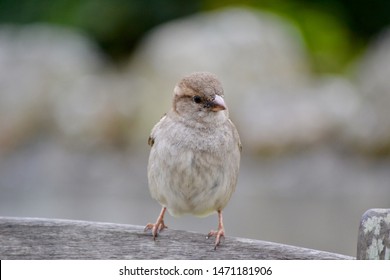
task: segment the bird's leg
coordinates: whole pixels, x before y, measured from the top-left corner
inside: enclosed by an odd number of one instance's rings
[[[164,224],[164,216],[166,209],[166,207],[163,207],[156,221],[156,223],[148,223],[145,227],[144,231],[151,230],[152,230],[153,239],[155,240],[159,232],[168,227]]]
[[[222,211],[220,210],[218,210],[218,222],[219,220],[218,226],[218,230],[216,231],[213,230],[209,232],[207,237],[215,236],[216,237],[215,241],[215,245],[214,249],[216,250],[217,246],[219,246],[221,237],[225,237],[225,233],[223,223]]]

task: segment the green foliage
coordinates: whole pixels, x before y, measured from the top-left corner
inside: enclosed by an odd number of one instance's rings
[[[162,0],[46,0],[0,0],[0,23],[17,23],[26,24],[36,22],[44,22],[55,24],[70,26],[84,30],[97,40],[104,50],[114,58],[118,59],[132,51],[139,40],[145,33],[158,24],[199,11],[199,6],[198,1]]]
[[[351,33],[350,29],[346,25],[337,11],[328,6],[328,10],[306,4],[295,3],[294,5],[284,5],[282,10],[278,8],[270,8],[270,10],[282,15],[289,20],[300,30],[302,34],[312,59],[313,70],[317,72],[338,72],[343,71],[345,66],[360,52],[363,46],[362,41]]]
[[[365,44],[385,26],[390,24],[390,1],[382,0],[365,1],[361,0],[197,0],[186,1],[172,0],[18,0],[0,0],[0,23],[17,23],[26,24],[36,22],[44,22],[69,26],[81,29],[90,34],[111,57],[119,59],[129,54],[143,35],[155,26],[167,21],[201,11],[207,11],[228,6],[244,6],[268,11],[284,17],[294,24],[301,32],[311,55],[313,63],[313,69],[319,72],[339,72],[361,51]]]
[[[288,0],[251,0],[239,1],[235,0],[225,1],[213,0],[209,1],[205,0],[205,5],[206,9],[213,9],[225,6],[227,2],[231,5],[238,5],[255,8],[261,10],[273,13],[283,17],[295,26],[301,33],[308,49],[312,64],[312,69],[316,72],[342,72],[348,64],[361,50],[364,45],[364,41],[355,34],[353,34],[346,24],[344,10],[336,5],[337,0],[333,1],[331,0],[323,5],[322,1]]]

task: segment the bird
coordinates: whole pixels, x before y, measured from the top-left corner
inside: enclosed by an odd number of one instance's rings
[[[189,214],[202,217],[218,213],[218,229],[209,231],[207,238],[215,237],[214,250],[220,245],[221,238],[225,238],[225,232],[222,211],[228,203],[236,187],[239,171],[242,146],[238,132],[234,124],[229,118],[228,108],[224,99],[224,91],[221,83],[215,74],[207,72],[195,72],[184,77],[174,86],[172,107],[152,129],[148,142],[151,147],[147,169],[149,188],[151,197],[160,203],[162,209],[155,223],[148,223],[145,227],[145,231],[151,230],[154,241],[159,233],[167,227],[164,222],[164,217],[166,210],[174,217]]]

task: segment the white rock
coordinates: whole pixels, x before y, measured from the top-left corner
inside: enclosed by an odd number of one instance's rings
[[[241,131],[250,147],[258,151],[275,153],[283,151],[290,148],[299,148],[320,143],[323,141],[336,134],[349,123],[351,117],[357,109],[358,101],[353,85],[345,80],[337,77],[325,77],[305,86],[291,90],[287,88],[283,91],[269,91],[265,93],[254,92],[248,95],[243,99],[244,107],[249,109],[245,110],[242,115],[238,116],[241,124],[245,123],[247,129]]]
[[[362,101],[357,112],[354,116],[350,125],[345,133],[345,138],[354,146],[366,152],[380,153],[389,153],[390,149],[390,113],[389,115],[390,101],[390,28],[380,35],[378,39],[371,44],[362,58],[357,64],[357,84],[362,97]]]
[[[240,9],[228,9],[192,16],[163,25],[155,29],[140,46],[129,65],[129,72],[138,81],[137,86],[139,94],[143,96],[142,107],[138,120],[141,139],[145,141],[151,128],[161,115],[170,108],[173,87],[180,77],[194,71],[211,71],[219,76],[225,88],[226,100],[229,105],[232,119],[237,125],[245,147],[249,150],[282,150],[292,146],[312,144],[332,133],[342,125],[356,107],[357,100],[352,85],[342,78],[327,78],[316,80],[310,76],[310,69],[305,49],[298,32],[289,23],[275,16],[250,10]]]
[[[92,41],[82,34],[74,31],[59,27],[42,25],[18,26],[2,25],[0,31],[0,151],[10,149],[19,142],[27,141],[32,135],[45,129],[47,133],[58,133],[63,140],[69,141],[77,144],[82,143],[89,145],[99,143],[124,141],[129,130],[126,123],[132,116],[136,107],[135,95],[131,95],[131,79],[111,69],[108,62]]]

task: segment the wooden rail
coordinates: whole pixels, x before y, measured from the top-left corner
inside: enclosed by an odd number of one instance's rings
[[[355,259],[350,256],[275,243],[227,236],[220,247],[214,250],[213,240],[206,239],[204,235],[199,233],[168,229],[163,231],[154,242],[150,233],[144,233],[143,227],[139,226],[107,223],[33,218],[18,218],[0,217],[0,259],[269,259],[302,259],[306,260],[313,259]],[[390,254],[388,249],[374,256],[378,258],[384,258]],[[382,210],[383,220],[390,218],[390,210]],[[365,249],[361,245],[359,259],[369,255],[363,253]],[[389,243],[389,235],[381,239],[387,247]],[[370,251],[375,246],[370,238]],[[389,227],[390,221],[381,225]],[[358,241],[368,240],[363,237]]]

